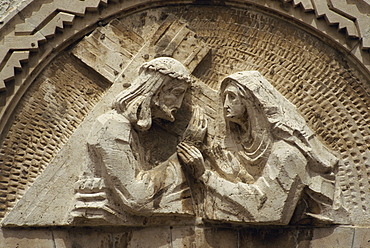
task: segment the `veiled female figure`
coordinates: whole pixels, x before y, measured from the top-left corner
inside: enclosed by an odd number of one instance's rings
[[[330,208],[332,204],[334,191],[334,176],[332,172],[337,160],[335,156],[321,144],[294,106],[285,98],[257,71],[246,71],[233,74],[223,80],[220,91],[226,124],[226,133],[224,141],[214,146],[208,154],[206,160],[211,161],[208,169],[199,169],[202,174],[198,177],[204,184],[206,188],[204,207],[204,211],[206,219],[276,224],[288,224],[292,218],[293,214],[300,199],[305,198],[302,204],[308,204],[299,211],[322,220],[330,220],[323,216],[325,209]]]

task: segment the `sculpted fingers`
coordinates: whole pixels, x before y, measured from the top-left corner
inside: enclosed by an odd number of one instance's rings
[[[197,127],[201,129],[205,129],[203,128],[207,127],[207,121],[205,117],[204,109],[198,106],[197,107]]]
[[[190,154],[195,158],[202,158],[203,156],[201,152],[195,147],[192,147],[191,151],[190,149]]]
[[[184,142],[181,142],[178,146],[182,149],[187,151],[190,150],[191,150],[191,146],[188,144]]]
[[[183,163],[184,162],[188,164],[189,163],[193,163],[195,159],[196,156],[194,156],[195,154],[191,147],[187,144],[183,142],[179,144],[178,147],[179,148],[178,153],[179,154],[181,159],[183,159]]]
[[[184,155],[188,158],[190,163],[186,165],[187,170],[189,170],[195,178],[198,178],[204,173],[205,169],[204,161],[202,153],[194,146],[182,142],[179,146]]]
[[[187,151],[187,150],[183,145],[183,143],[181,143],[178,145],[178,149],[177,151],[180,158],[185,164],[187,164],[191,162],[191,157]]]
[[[193,114],[191,119],[184,133],[184,140],[192,144],[198,144],[198,145],[202,142],[203,142],[207,129],[207,119],[205,118],[204,109],[198,106],[194,106],[193,109]]]
[[[186,164],[190,163],[190,162],[187,156],[181,151],[180,152],[179,150],[178,155],[182,161]]]
[[[204,119],[204,109],[199,107],[200,106],[197,106],[198,112],[197,110],[198,114],[197,112],[198,116],[197,117],[197,126],[199,129],[202,125],[202,123]]]
[[[196,129],[199,125],[199,120],[200,110],[199,106],[195,106],[194,108],[193,106],[193,113],[191,119],[189,123],[189,128],[194,131],[194,129]]]
[[[183,142],[179,145],[186,153],[186,154],[194,159],[202,157],[202,155],[200,151],[195,147],[187,144]]]
[[[223,157],[223,153],[220,145],[218,143],[217,145],[213,147],[212,151],[215,156],[215,157],[219,159]]]

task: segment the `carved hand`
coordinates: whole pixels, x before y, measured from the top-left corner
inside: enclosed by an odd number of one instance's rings
[[[198,178],[204,173],[205,169],[204,161],[202,153],[195,146],[187,144],[188,143],[182,142],[177,146],[177,151],[178,155],[181,160],[185,165],[185,169],[191,173],[195,178]]]
[[[184,137],[183,141],[187,142],[189,144],[198,144],[203,142],[207,129],[207,119],[205,118],[204,111],[201,107],[197,106],[195,106],[193,111],[194,111],[191,119],[186,130],[185,129]]]
[[[220,144],[215,144],[217,145],[213,146],[211,152],[215,159],[216,160],[215,165],[218,169],[225,177],[226,178],[230,180],[234,180],[236,178],[240,171],[239,163],[234,163],[236,162],[231,161],[230,162],[231,158],[228,158]]]
[[[108,197],[106,193],[107,189],[103,178],[83,177],[78,180],[75,185],[75,191],[74,204],[73,208],[70,213],[72,218],[78,218],[93,219],[97,220],[101,219],[106,221],[113,216],[126,220],[124,216],[113,206],[109,203]]]
[[[220,144],[217,144],[212,147],[211,151],[215,158],[219,160],[226,161],[227,159],[225,153],[224,153],[222,148]]]
[[[76,189],[75,191],[79,193],[91,193],[91,194],[99,192],[104,192],[105,188],[105,184],[103,179],[102,178],[98,178],[88,177],[86,178],[82,178],[77,181],[76,186],[75,184]]]
[[[108,203],[107,196],[105,190],[105,184],[102,178],[85,177],[78,180],[75,185],[75,197],[74,208],[72,209],[71,216],[75,218],[81,217],[88,218],[103,218],[105,212],[110,212],[111,210],[106,207],[107,201]]]

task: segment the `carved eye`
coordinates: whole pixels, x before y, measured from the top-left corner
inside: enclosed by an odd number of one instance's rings
[[[182,96],[180,95],[184,94],[185,90],[183,89],[173,89],[172,92],[173,95],[178,96]]]
[[[231,93],[228,93],[228,96],[230,100],[234,101],[236,98],[236,94],[232,93],[234,92],[229,92]]]

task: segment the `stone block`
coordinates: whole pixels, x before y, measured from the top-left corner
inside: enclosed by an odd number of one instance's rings
[[[296,230],[288,229],[264,229],[244,229],[240,231],[240,236],[239,247],[252,248],[256,247],[260,248],[269,247],[296,247]]]
[[[195,241],[195,228],[193,227],[173,227],[171,230],[171,243],[173,247],[193,247],[193,245]]]
[[[231,248],[238,247],[238,231],[237,229],[217,228],[208,228],[204,230],[204,234],[206,245],[207,243],[208,247]],[[198,247],[202,247],[204,246],[200,246]]]
[[[311,245],[312,248],[331,248],[335,247],[338,248],[342,248],[353,247],[352,245],[355,228],[345,227],[332,227],[330,228],[318,228],[314,229]]]
[[[69,233],[67,230],[52,230],[52,232],[54,239],[54,247],[57,248],[68,248],[72,246],[72,244]]]
[[[216,247],[225,248],[231,248],[238,247],[238,230],[230,228],[219,228],[197,227],[192,226],[190,227],[173,227],[171,230],[171,247],[207,247],[218,248]]]
[[[352,248],[363,248],[370,247],[370,228],[355,228],[354,233],[353,244]]]
[[[29,248],[29,247],[36,248],[43,248],[54,247],[54,243],[51,231],[47,230],[41,230],[9,229],[0,229],[0,247],[6,247]]]
[[[128,239],[131,233],[122,231],[114,232],[111,230],[102,230],[96,229],[82,228],[80,229],[69,229],[67,234],[65,231],[54,231],[55,246],[53,247],[60,248],[83,248],[87,247],[91,248],[120,247],[128,247]]]
[[[152,227],[150,228],[146,228],[134,230],[132,231],[132,235],[128,243],[127,247],[134,248],[132,247],[150,248],[154,247],[161,248],[167,248],[171,247],[172,240],[171,239],[171,232],[169,227]]]

